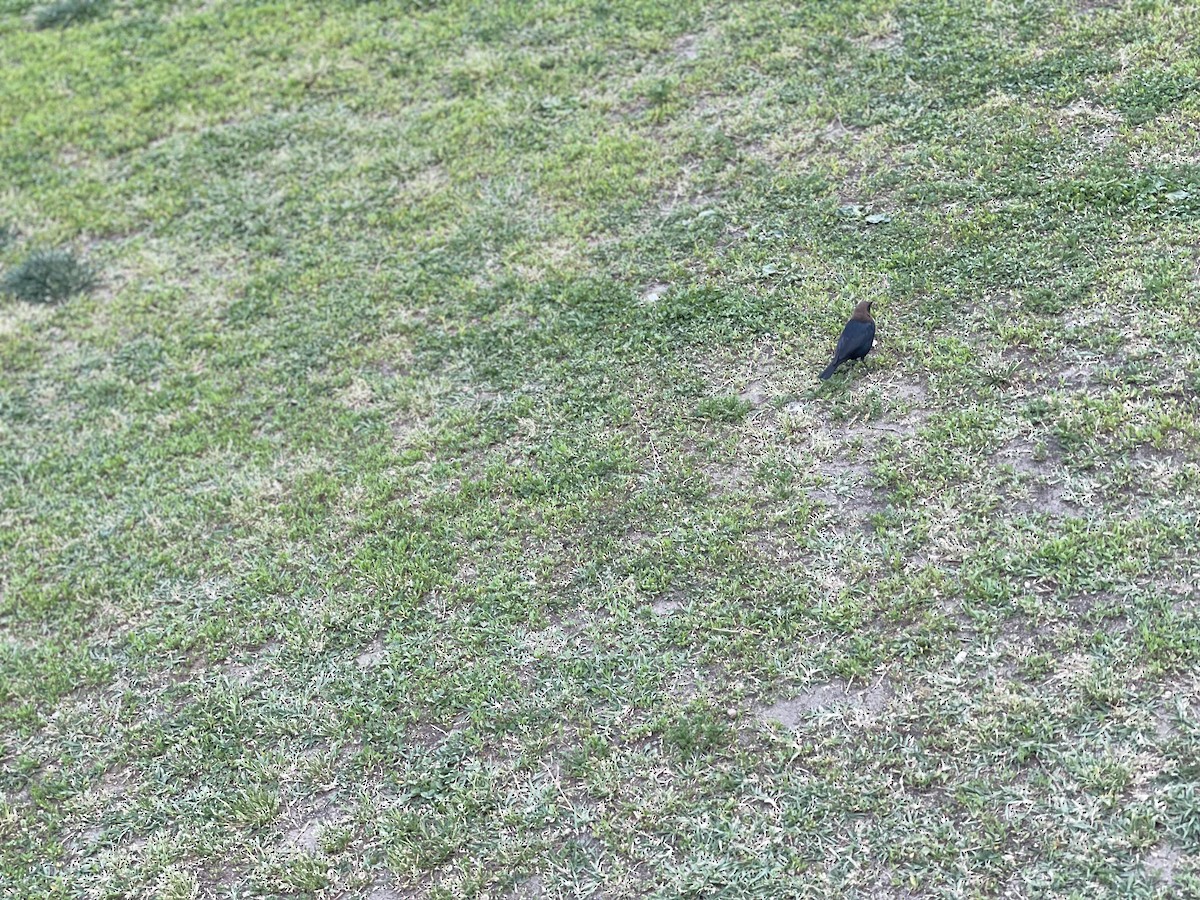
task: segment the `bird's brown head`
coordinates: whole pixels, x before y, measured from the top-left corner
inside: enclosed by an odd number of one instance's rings
[[[863,300],[858,303],[855,308],[852,316],[852,320],[868,322],[873,321],[871,314],[871,309],[873,301]]]

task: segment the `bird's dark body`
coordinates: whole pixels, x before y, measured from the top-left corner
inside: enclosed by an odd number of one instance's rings
[[[870,301],[863,301],[858,304],[851,319],[847,322],[837,344],[832,362],[819,376],[823,381],[829,378],[843,362],[860,360],[871,350],[876,332],[876,325],[870,314]]]

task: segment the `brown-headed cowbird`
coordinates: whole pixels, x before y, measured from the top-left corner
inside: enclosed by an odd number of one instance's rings
[[[864,300],[857,303],[851,318],[846,324],[837,344],[832,363],[818,376],[822,380],[827,380],[843,362],[860,360],[871,350],[876,330],[876,325],[870,313],[872,302]]]

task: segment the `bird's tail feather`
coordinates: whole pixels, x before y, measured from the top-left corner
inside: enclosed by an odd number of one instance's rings
[[[825,370],[820,373],[819,378],[822,380],[828,380],[833,375],[837,368],[840,361],[835,359]]]

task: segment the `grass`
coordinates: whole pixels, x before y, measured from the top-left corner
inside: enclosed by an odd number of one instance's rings
[[[1200,234],[1200,141],[1194,11],[1172,3],[688,2],[114,4],[66,29],[39,29],[32,4],[0,0],[3,222],[0,275],[12,280],[34,246],[78,246],[102,280],[54,305],[7,300],[0,307],[0,879],[5,896],[154,897],[1184,897],[1200,892],[1200,629],[1196,525],[1200,512],[1196,248]],[[880,336],[866,363],[818,384],[841,325],[858,299],[873,299]]]

